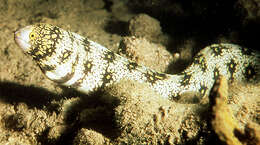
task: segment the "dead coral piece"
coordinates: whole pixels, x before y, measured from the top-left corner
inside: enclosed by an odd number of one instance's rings
[[[167,38],[163,36],[163,34],[161,30],[160,22],[154,18],[153,18],[146,14],[139,14],[131,19],[129,22],[129,26],[128,30],[131,36],[134,36],[140,38],[146,38],[148,41],[153,42],[166,44]]]
[[[148,41],[144,38],[128,37],[124,37],[120,44],[120,48],[119,50],[120,54],[125,56],[130,59],[138,63],[160,72],[165,72],[170,63],[173,61],[173,55],[172,55],[168,52],[164,46],[158,44],[152,43]],[[149,48],[149,50],[146,49]]]
[[[213,88],[210,96],[213,97],[215,97],[215,100],[212,100],[213,105],[213,114],[214,118],[212,121],[212,126],[216,133],[219,137],[219,139],[229,145],[242,145],[241,143],[235,135],[234,132],[235,130],[239,130],[237,121],[235,120],[232,113],[227,105],[228,89],[228,84],[227,80],[223,77],[220,77],[215,84]]]
[[[188,140],[192,140],[198,137],[201,130],[201,124],[206,124],[206,122],[201,119],[199,114],[202,113],[198,110],[203,110],[204,106],[195,104],[182,104],[170,101],[161,97],[152,90],[146,84],[142,84],[132,81],[127,80],[123,80],[117,84],[106,90],[111,95],[116,97],[120,100],[120,104],[115,109],[115,119],[116,123],[120,130],[120,136],[116,140],[116,144],[181,144]],[[184,133],[188,131],[188,135]]]
[[[86,129],[82,128],[77,134],[77,135],[74,139],[73,144],[78,145],[97,145],[108,144],[109,142],[110,141],[101,134],[93,130]]]

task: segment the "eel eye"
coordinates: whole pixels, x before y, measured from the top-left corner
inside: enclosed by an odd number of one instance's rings
[[[33,32],[32,31],[29,35],[30,39],[33,40],[36,38],[36,34]]]

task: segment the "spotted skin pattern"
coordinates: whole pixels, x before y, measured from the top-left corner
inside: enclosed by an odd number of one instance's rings
[[[217,78],[222,75],[232,80],[241,80],[239,81],[254,79],[259,67],[259,56],[248,49],[232,44],[214,44],[203,49],[196,55],[193,63],[185,70],[181,73],[173,75],[160,73],[143,66],[137,64],[119,55],[100,45],[99,44],[72,32],[66,31],[56,26],[45,24],[35,24],[22,29],[15,33],[15,39],[19,46],[36,61],[46,76],[50,79],[62,85],[74,88],[80,91],[88,94],[89,93],[116,83],[123,79],[135,80],[142,83],[146,83],[164,98],[175,99],[187,92],[199,92],[202,96],[209,95],[209,92]],[[25,48],[20,42],[20,39],[26,39],[23,37],[29,37],[26,43],[30,44]]]

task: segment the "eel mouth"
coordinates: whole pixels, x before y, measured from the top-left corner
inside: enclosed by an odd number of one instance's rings
[[[32,26],[27,26],[18,30],[14,33],[14,39],[16,43],[19,47],[23,49],[24,52],[28,52],[31,47],[30,40],[29,36],[32,30]]]

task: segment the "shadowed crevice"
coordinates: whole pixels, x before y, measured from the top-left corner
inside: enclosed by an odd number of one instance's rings
[[[26,103],[29,107],[35,107],[41,109],[42,109],[42,107],[50,103],[50,100],[62,98],[59,95],[51,92],[46,89],[37,87],[35,86],[26,86],[19,84],[11,82],[0,82],[0,97],[1,101],[3,101],[7,103],[14,104],[22,102]]]

